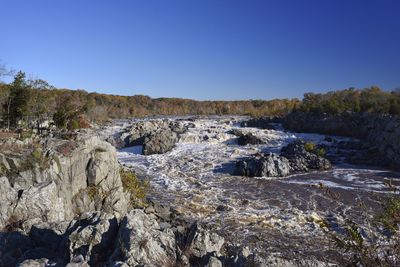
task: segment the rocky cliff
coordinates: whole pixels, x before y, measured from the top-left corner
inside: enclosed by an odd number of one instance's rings
[[[126,213],[126,199],[123,192],[115,150],[112,146],[96,137],[86,136],[76,140],[49,139],[42,143],[28,144],[17,153],[5,153],[0,156],[3,175],[0,179],[1,184],[0,191],[0,228],[4,228],[11,219],[24,221],[27,227],[37,221],[50,223],[72,219],[78,215],[88,211],[101,210],[107,211],[119,217]]]
[[[400,166],[400,118],[394,116],[384,115],[360,114],[354,114],[348,113],[334,116],[309,114],[309,113],[296,112],[287,116],[284,121],[284,127],[289,130],[299,132],[307,132],[346,136],[358,138],[366,142],[370,147],[371,156],[377,152],[381,156],[381,160],[371,163],[378,165],[389,165],[396,167]]]
[[[143,207],[134,209],[128,203],[129,196],[124,192],[114,148],[108,143],[91,134],[84,134],[73,140],[66,140],[54,138],[28,140],[24,142],[16,140],[1,143],[0,212],[0,266],[149,266],[228,266],[243,266],[247,263],[252,264],[256,259],[249,251],[227,244],[224,238],[194,221],[189,221],[169,207],[160,205],[149,200]]]

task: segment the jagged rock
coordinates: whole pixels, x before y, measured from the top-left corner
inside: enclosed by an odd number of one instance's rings
[[[251,133],[246,133],[248,134],[243,134],[239,136],[238,143],[240,145],[245,145],[250,144],[254,145],[256,144],[260,144],[265,143],[262,140],[253,134]]]
[[[238,129],[235,128],[235,129],[230,130],[226,133],[231,134],[232,134],[238,137],[239,137],[238,142],[239,145],[256,144],[261,144],[265,142],[259,138],[252,133],[244,133],[242,130]]]
[[[291,172],[306,172],[310,169],[321,170],[327,170],[332,167],[330,162],[326,159],[313,153],[307,151],[305,147],[305,142],[301,140],[295,140],[295,141],[282,148],[281,152],[281,156],[285,157],[289,160]]]
[[[256,158],[251,158],[243,160],[237,162],[236,167],[236,174],[244,176],[253,177],[278,177],[287,176],[290,172],[290,165],[288,160],[284,157],[279,156],[275,154],[269,154]]]
[[[165,130],[161,131],[158,131],[154,133],[152,133],[145,137],[145,138],[143,142],[143,155],[161,154],[165,153],[171,150],[179,140],[178,135],[177,133],[171,130]]]
[[[125,132],[120,134],[119,138],[124,140],[126,146],[133,146],[142,145],[143,149],[142,153],[145,155],[158,154],[166,153],[172,149],[179,140],[180,135],[187,131],[188,127],[187,125],[180,121],[158,120],[151,120],[149,121],[140,121],[135,123]]]
[[[116,218],[109,214],[104,214],[94,213],[87,216],[87,219],[77,222],[77,225],[73,231],[69,233],[68,240],[70,257],[75,259],[82,258],[81,262],[88,262],[91,266],[96,266],[107,261],[109,256],[112,252],[113,245],[118,231],[118,222]]]
[[[189,234],[187,243],[190,244],[192,255],[201,258],[205,255],[215,252],[215,253],[219,254],[225,242],[224,238],[215,233],[212,233],[206,230],[196,223],[195,223],[190,227]]]
[[[297,140],[283,148],[280,155],[273,154],[271,153],[267,155],[258,156],[238,161],[236,164],[236,168],[235,173],[238,175],[252,177],[279,177],[286,176],[292,173],[301,172],[306,172],[311,169],[320,170],[326,170],[331,168],[331,163],[327,159],[307,151],[304,142],[300,140]]]
[[[49,260],[45,258],[40,258],[42,259],[30,259],[26,260],[19,264],[18,263],[18,267],[45,267],[50,265],[51,266],[49,263]]]
[[[114,258],[118,259],[119,258],[130,266],[144,265],[149,266],[164,266],[174,264],[176,261],[176,245],[174,232],[170,229],[165,229],[161,231],[158,222],[154,219],[151,218],[141,210],[133,210],[128,214],[126,215],[122,221],[118,235],[118,246],[114,254]]]

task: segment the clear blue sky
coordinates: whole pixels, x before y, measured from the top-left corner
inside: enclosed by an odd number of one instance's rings
[[[261,99],[301,97],[304,92],[318,92],[351,87],[365,87],[376,84],[387,90],[400,87],[400,0],[272,0],[180,0],[105,1],[73,0],[1,0],[0,5],[0,60],[8,66],[44,79],[58,87],[125,95],[143,94],[155,97],[179,97],[199,99]]]

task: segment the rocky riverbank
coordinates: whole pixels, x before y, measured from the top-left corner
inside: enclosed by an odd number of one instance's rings
[[[366,227],[365,216],[359,212],[359,202],[368,206],[368,214],[374,214],[376,207],[375,193],[384,194],[389,190],[384,183],[389,180],[396,188],[399,184],[399,175],[385,170],[349,165],[347,159],[356,154],[362,141],[352,138],[312,134],[306,134],[285,131],[275,123],[276,129],[262,129],[251,127],[241,127],[241,122],[249,118],[239,117],[211,117],[194,119],[170,118],[186,125],[192,125],[179,138],[173,149],[163,154],[144,155],[134,147],[126,147],[119,150],[117,154],[121,164],[136,171],[139,176],[148,178],[154,188],[153,196],[161,203],[168,203],[187,218],[194,218],[207,224],[227,240],[235,244],[246,244],[250,250],[265,259],[271,256],[281,258],[291,259],[291,263],[307,260],[306,266],[312,266],[312,262],[324,261],[325,265],[334,262],[340,262],[341,256],[324,233],[324,224],[340,231],[340,226],[348,217]],[[246,177],[247,174],[234,175],[236,162],[271,155],[287,160],[289,175],[285,177],[273,177],[273,172],[260,174],[259,177]],[[332,164],[332,168],[328,169],[328,161],[319,155],[324,155]],[[275,157],[266,165],[275,167]],[[305,144],[299,140],[308,143],[305,154]],[[280,266],[290,266],[288,262]]]
[[[322,266],[340,262],[340,256],[323,233],[327,225],[337,230],[346,217],[366,226],[365,218],[358,210],[358,201],[362,201],[372,214],[376,206],[371,191],[386,194],[384,181],[389,178],[392,186],[398,187],[400,179],[398,174],[380,170],[339,167],[335,164],[342,161],[334,154],[343,147],[356,146],[355,139],[330,136],[285,132],[276,124],[277,129],[262,129],[240,126],[245,117],[214,117],[210,118],[187,118],[140,120],[100,129],[77,132],[71,136],[33,138],[23,141],[14,140],[2,142],[1,156],[0,217],[0,266],[298,266]],[[123,173],[129,170],[136,172],[136,178],[149,180],[152,189],[143,201],[133,204]],[[144,150],[147,141],[158,145],[150,156]],[[243,163],[241,175],[233,176],[237,162]],[[117,150],[104,139],[121,148]],[[137,183],[131,182],[128,186],[135,188]],[[326,157],[334,163],[332,167]]]
[[[242,266],[262,260],[243,247],[225,241],[223,237],[194,220],[189,220],[170,207],[150,200],[145,201],[140,207],[133,208],[129,194],[124,188],[114,147],[97,137],[91,132],[77,134],[76,138],[68,140],[57,138],[33,138],[25,141],[11,140],[2,142],[1,164],[0,211],[0,266],[175,266]]]
[[[284,127],[289,130],[299,132],[317,133],[334,135],[355,137],[364,141],[368,147],[367,152],[369,155],[369,164],[389,166],[397,168],[400,164],[400,120],[398,117],[386,115],[358,114],[348,113],[334,116],[309,114],[309,113],[295,112],[287,116],[284,120]]]

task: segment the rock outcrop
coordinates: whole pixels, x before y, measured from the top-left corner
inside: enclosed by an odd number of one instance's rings
[[[301,172],[306,172],[311,169],[316,170],[327,170],[332,167],[330,161],[323,157],[311,152],[307,151],[305,142],[301,140],[297,140],[293,142],[282,148],[281,152],[281,156],[287,158],[290,164],[290,173]]]
[[[4,153],[1,158],[3,162],[0,179],[0,266],[66,266],[70,267],[103,266],[221,266],[228,264],[241,266],[248,261],[247,257],[230,254],[225,248],[228,245],[223,237],[211,231],[199,223],[189,221],[169,207],[148,201],[146,208],[139,208],[128,211],[128,201],[123,189],[114,147],[96,137],[85,135],[74,140],[46,139],[33,151],[31,146],[18,155]]]
[[[119,138],[124,142],[124,146],[136,146],[140,145],[143,146],[142,153],[145,155],[158,154],[162,154],[167,152],[171,150],[179,140],[180,135],[186,131],[188,127],[184,125],[184,123],[180,121],[160,120],[139,121],[133,124],[130,128],[126,129],[123,133],[121,133]]]
[[[280,177],[287,176],[290,172],[290,165],[288,159],[272,153],[267,155],[257,156],[256,157],[238,161],[236,165],[236,174],[238,175],[252,177]]]
[[[26,232],[16,229],[5,232],[0,232],[0,266],[138,266],[245,266],[246,262],[253,261],[254,256],[249,252],[243,254],[241,249],[231,250],[223,237],[210,231],[196,223],[188,223],[184,219],[177,217],[165,220],[160,217],[156,208],[134,209],[120,219],[110,214],[99,212],[92,212],[82,215],[79,220],[66,221],[55,223],[39,223],[33,226]]]
[[[72,219],[78,215],[93,210],[102,210],[120,216],[126,213],[127,205],[119,173],[119,166],[116,159],[115,150],[109,143],[102,141],[97,137],[89,137],[85,137],[75,141],[55,139],[46,140],[40,149],[36,148],[26,156],[3,155],[7,162],[13,163],[8,166],[4,166],[3,175],[0,179],[2,185],[0,189],[0,228],[5,228],[11,221],[22,221],[27,227],[39,221],[50,223]]]
[[[400,165],[400,118],[388,115],[358,114],[347,113],[335,116],[323,114],[319,115],[299,112],[295,112],[287,116],[284,121],[284,127],[289,130],[300,132],[309,132],[354,137],[362,140],[370,149],[369,158],[373,155],[378,155],[381,157],[373,157],[368,164],[383,165],[389,165],[398,169]]]
[[[305,141],[297,140],[282,148],[280,156],[272,153],[265,155],[257,155],[254,157],[238,161],[236,164],[236,169],[235,173],[238,175],[252,177],[282,177],[290,174],[302,172],[307,172],[310,170],[326,170],[331,168],[331,164],[329,160],[306,150]]]

